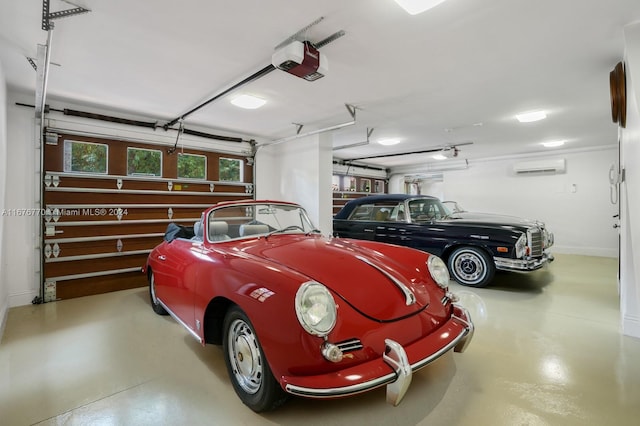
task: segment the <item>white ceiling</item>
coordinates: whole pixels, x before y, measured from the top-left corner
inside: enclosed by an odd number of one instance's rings
[[[54,20],[51,63],[47,98],[111,110],[119,116],[140,115],[164,124],[267,65],[276,46],[303,27],[321,17],[325,18],[307,31],[304,37],[315,43],[342,29],[347,34],[320,49],[330,62],[327,76],[312,83],[277,70],[215,101],[185,119],[185,126],[203,126],[264,142],[295,135],[297,123],[303,124],[302,133],[351,121],[344,103],[357,107],[356,124],[333,132],[334,147],[366,141],[367,128],[374,128],[369,145],[334,151],[336,157],[345,159],[383,154],[424,150],[446,144],[473,142],[460,148],[459,158],[473,159],[544,151],[541,141],[566,139],[565,150],[616,144],[617,128],[610,118],[609,73],[624,54],[623,26],[640,19],[640,0],[449,0],[422,14],[411,17],[392,0],[324,0],[320,1],[262,0],[184,0],[178,1],[76,0],[72,3],[91,9],[90,13]],[[25,57],[36,57],[37,45],[46,43],[47,33],[41,29],[43,0],[0,0],[0,58],[10,89],[34,91],[36,74]],[[267,104],[258,110],[243,110],[231,105],[228,98],[239,93],[250,93],[267,99]],[[424,154],[363,161],[388,167],[432,161]],[[513,118],[517,112],[545,109],[549,117],[542,122],[521,124]],[[50,0],[52,13],[73,8],[67,1]],[[401,138],[401,144],[386,148],[376,143],[379,138]]]

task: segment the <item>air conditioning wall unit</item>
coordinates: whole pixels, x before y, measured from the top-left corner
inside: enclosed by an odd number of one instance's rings
[[[548,174],[563,173],[566,171],[566,160],[562,158],[563,159],[550,159],[529,161],[514,163],[513,168],[514,172],[519,175],[537,173],[544,174],[544,173]]]

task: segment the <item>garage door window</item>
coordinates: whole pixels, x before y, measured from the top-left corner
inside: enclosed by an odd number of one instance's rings
[[[65,140],[64,145],[64,172],[94,173],[99,174],[106,174],[108,169],[108,145],[104,144]]]
[[[178,154],[177,164],[178,172],[178,178],[201,179],[206,179],[206,157],[202,155],[186,154]]]
[[[154,150],[138,148],[133,148],[129,147],[127,150],[127,175],[132,176],[162,176],[162,152],[158,150]]]
[[[238,159],[220,158],[219,161],[219,181],[236,182],[243,182],[243,161]]]

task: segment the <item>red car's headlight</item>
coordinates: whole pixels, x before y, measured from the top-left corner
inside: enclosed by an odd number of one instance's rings
[[[328,335],[335,325],[336,322],[337,310],[335,302],[331,294],[325,286],[317,282],[310,281],[301,285],[297,292],[295,300],[295,308],[298,319],[301,325],[308,333],[322,337]]]
[[[432,277],[437,284],[443,289],[447,289],[449,283],[450,277],[446,264],[437,256],[431,255],[427,262],[428,269]]]

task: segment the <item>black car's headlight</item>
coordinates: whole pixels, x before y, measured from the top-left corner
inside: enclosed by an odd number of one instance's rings
[[[301,325],[308,333],[322,337],[326,336],[335,326],[337,314],[337,308],[333,297],[325,286],[315,281],[310,281],[301,285],[296,294],[295,301],[295,308],[297,317]]]
[[[525,255],[527,247],[527,239],[526,237],[523,233],[518,239],[516,242],[515,247],[515,254],[516,258],[521,258]]]
[[[446,289],[449,283],[450,277],[446,264],[437,256],[431,255],[427,262],[428,269],[431,275],[434,280],[441,288]]]

